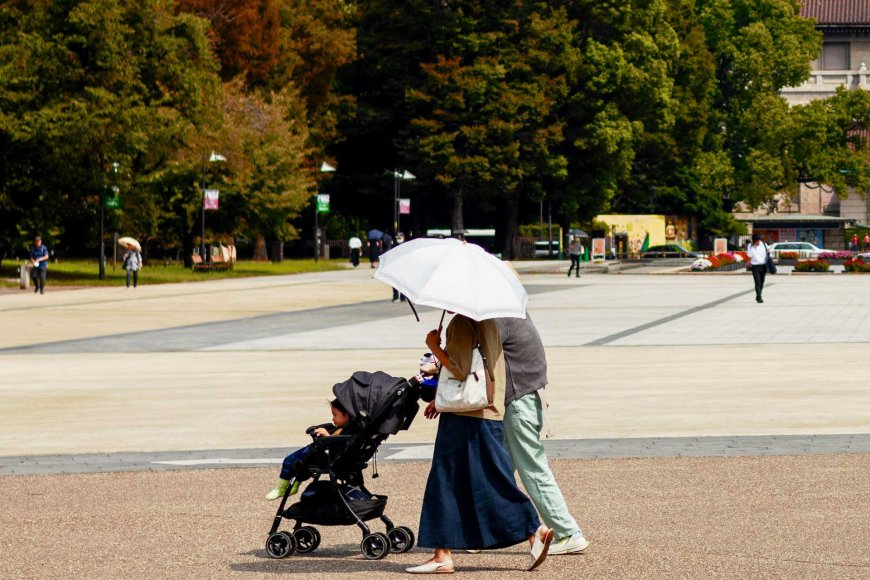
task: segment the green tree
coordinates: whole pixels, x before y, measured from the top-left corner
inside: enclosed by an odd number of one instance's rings
[[[517,1],[496,6],[470,1],[448,30],[457,29],[464,33],[443,39],[437,61],[421,65],[425,76],[420,88],[409,91],[410,101],[417,106],[408,148],[418,158],[425,161],[424,172],[452,198],[452,229],[464,230],[464,206],[468,197],[487,208],[501,207],[503,220],[499,227],[505,256],[513,255],[513,239],[518,230],[518,208],[522,198],[542,198],[545,182],[565,179],[567,160],[556,150],[563,140],[563,125],[555,114],[556,107],[567,95],[566,63],[572,59],[571,24],[564,9],[552,9],[545,3]]]
[[[266,259],[266,239],[276,242],[275,248],[280,248],[283,241],[297,238],[298,234],[291,222],[310,201],[315,188],[314,171],[306,163],[307,125],[296,121],[304,116],[304,102],[300,95],[289,87],[264,99],[253,93],[246,93],[242,84],[238,80],[225,85],[223,107],[227,128],[222,140],[229,171],[226,183],[227,195],[223,196],[225,209],[222,213],[233,222],[225,225],[225,230],[253,237],[256,241],[256,257]],[[272,256],[273,260],[281,260],[280,253]]]
[[[804,106],[796,107],[793,112],[792,139],[789,152],[797,171],[798,178],[828,185],[841,197],[845,197],[852,188],[864,196],[870,189],[870,165],[868,161],[868,135],[870,131],[870,93],[860,90],[850,91],[840,88],[834,96],[827,99],[814,101]]]
[[[671,57],[671,102],[672,126],[643,123],[643,130],[631,141],[633,156],[629,173],[618,182],[619,192],[612,205],[622,212],[687,214],[697,216],[702,235],[728,235],[742,230],[730,213],[735,203],[742,202],[754,207],[772,199],[786,184],[795,184],[800,166],[788,149],[796,125],[785,100],[778,95],[783,86],[800,84],[809,74],[809,63],[819,50],[819,37],[812,22],[799,17],[797,3],[790,0],[669,0],[664,15],[679,39],[679,52]]]
[[[75,249],[89,246],[83,239],[98,241],[95,232],[101,194],[114,178],[110,173],[113,161],[121,164],[117,182],[122,191],[122,202],[141,212],[159,205],[137,198],[153,194],[168,162],[176,158],[200,129],[213,121],[208,104],[220,90],[206,35],[206,22],[189,15],[174,15],[171,4],[157,0],[115,2],[102,0],[35,3],[22,1],[5,2],[0,9],[0,61],[4,70],[0,84],[0,140],[10,145],[16,153],[3,157],[3,175],[13,176],[0,185],[7,195],[26,202],[18,205],[37,217],[41,231],[53,231],[53,245]],[[127,218],[154,225],[153,215]]]
[[[355,95],[340,93],[337,78],[340,69],[356,59],[356,32],[353,26],[354,8],[352,2],[329,0],[279,0],[280,30],[279,61],[266,87],[276,93],[292,83],[304,101],[309,134],[308,146],[322,155],[329,146],[342,139],[337,126],[354,113]]]
[[[721,196],[732,201],[742,201],[753,207],[773,198],[784,184],[794,183],[797,173],[787,149],[791,124],[787,104],[778,92],[784,86],[797,86],[808,78],[811,61],[819,54],[822,35],[814,29],[814,21],[799,17],[799,3],[795,0],[697,0],[695,9],[697,17],[704,28],[707,45],[716,62],[716,82],[708,134],[721,142],[709,142],[706,150],[731,164],[731,178],[722,181]]]
[[[604,210],[613,209],[625,212],[649,197],[651,188],[648,176],[652,171],[650,161],[671,142],[679,104],[674,97],[674,80],[680,45],[678,35],[668,18],[667,5],[661,0],[608,1],[579,0],[565,3],[571,17],[578,22],[572,42],[579,54],[570,68],[570,96],[561,104],[560,114],[566,121],[565,155],[569,160],[569,179],[553,195],[561,212],[560,221],[566,226],[579,218],[584,221]]]

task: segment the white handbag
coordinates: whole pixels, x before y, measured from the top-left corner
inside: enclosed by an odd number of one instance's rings
[[[472,361],[470,370],[464,381],[457,380],[446,366],[442,366],[439,376],[435,399],[435,407],[438,412],[450,412],[457,413],[481,410],[490,406],[487,387],[488,377],[484,358],[478,345],[472,352]]]

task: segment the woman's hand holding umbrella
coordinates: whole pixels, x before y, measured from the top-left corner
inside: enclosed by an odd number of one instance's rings
[[[432,330],[428,333],[426,337],[425,342],[427,346],[434,355],[440,360],[442,359],[435,350],[442,350],[440,346],[441,342],[440,329],[436,330]]]
[[[434,356],[441,362],[442,366],[446,364],[447,354],[441,347],[441,325],[439,328],[431,330],[426,336],[425,343]],[[434,419],[440,414],[436,409],[434,400],[427,405],[424,411],[424,416],[428,419]]]

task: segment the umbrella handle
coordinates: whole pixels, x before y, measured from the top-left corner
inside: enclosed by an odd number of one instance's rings
[[[446,314],[446,310],[443,310],[441,319],[439,323],[438,330],[439,336],[441,333],[443,325],[443,321]]]

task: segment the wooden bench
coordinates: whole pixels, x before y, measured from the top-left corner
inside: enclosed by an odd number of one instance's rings
[[[202,258],[198,254],[194,254],[192,257],[194,272],[203,271],[201,272],[221,270],[225,271],[230,268],[230,264],[227,262],[221,261],[203,262]]]

